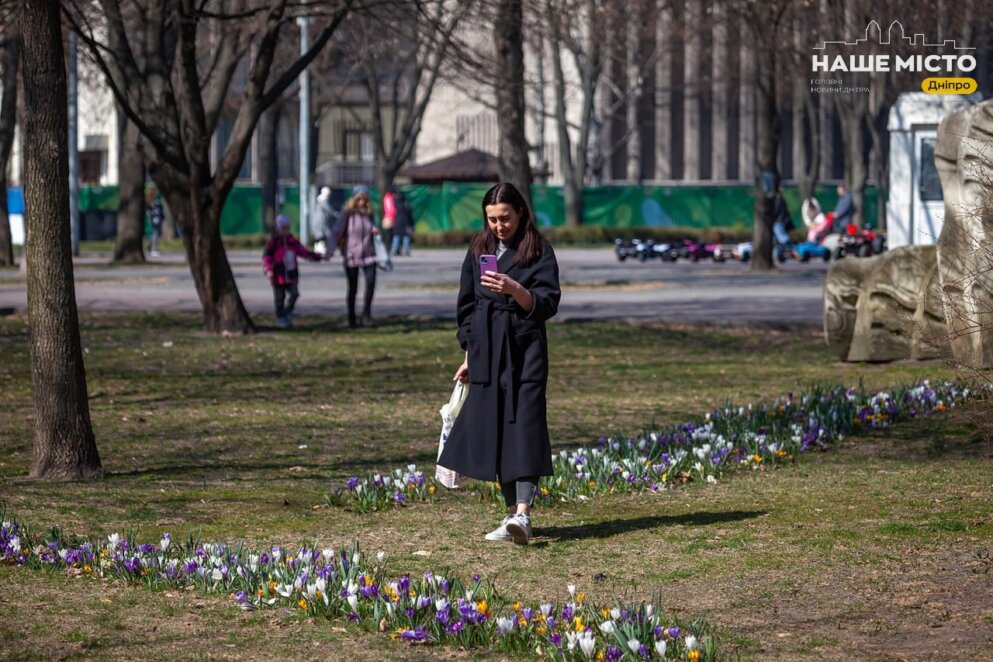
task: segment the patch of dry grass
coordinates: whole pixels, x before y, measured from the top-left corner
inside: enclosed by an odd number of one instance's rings
[[[537,513],[535,544],[525,549],[481,541],[499,516],[496,507],[466,493],[447,493],[433,502],[366,516],[320,506],[333,483],[358,470],[432,463],[440,405],[446,399],[459,352],[448,326],[399,324],[349,335],[322,322],[293,333],[224,340],[202,335],[191,316],[87,315],[83,331],[94,423],[108,478],[95,483],[41,484],[22,480],[29,462],[31,419],[26,330],[22,320],[0,320],[0,379],[7,387],[0,398],[0,489],[12,512],[39,530],[56,525],[71,533],[98,535],[138,527],[140,539],[198,530],[205,540],[262,544],[311,542],[340,545],[357,538],[367,550],[384,549],[395,574],[447,567],[466,575],[481,571],[507,596],[562,599],[565,584],[573,581],[599,599],[647,597],[657,592],[685,616],[704,616],[727,630],[732,653],[769,659],[880,657],[909,658],[987,651],[993,640],[990,579],[976,553],[993,545],[990,443],[976,431],[982,405],[847,443],[844,448],[772,472],[746,472],[712,486],[693,485],[659,495],[606,496]],[[882,386],[950,372],[938,365],[839,366],[813,341],[813,331],[594,324],[551,326],[550,425],[557,446],[588,442],[603,434],[640,431],[647,423],[684,421],[729,398],[739,402],[764,400],[817,380]],[[407,648],[338,623],[314,623],[283,613],[242,614],[227,600],[190,594],[154,593],[141,588],[3,567],[0,648],[15,658],[102,657],[325,658],[340,655],[364,659],[453,654],[445,650]]]

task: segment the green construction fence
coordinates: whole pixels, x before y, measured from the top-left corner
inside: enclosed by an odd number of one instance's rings
[[[624,228],[629,227],[665,227],[750,229],[754,206],[753,187],[748,185],[608,185],[585,188],[584,193],[584,225]],[[413,209],[417,233],[480,229],[482,222],[481,201],[490,183],[467,183],[447,182],[440,185],[400,186]],[[221,219],[222,235],[258,234],[263,232],[261,187],[253,185],[233,187],[226,202]],[[561,186],[539,184],[531,187],[537,223],[542,227],[564,226],[565,222],[565,205]],[[81,211],[117,211],[118,187],[82,186],[78,205]],[[298,231],[299,207],[299,189],[294,185],[279,188],[278,201],[280,212],[290,217]],[[866,188],[866,208],[864,214],[867,225],[876,226],[878,189],[871,186]],[[797,186],[783,186],[784,196],[798,226],[802,225],[800,217],[800,193]],[[833,185],[816,188],[816,195],[824,211],[834,208],[838,197]],[[340,203],[350,191],[341,189],[334,191],[334,199]],[[378,194],[373,189],[372,198],[377,201]]]

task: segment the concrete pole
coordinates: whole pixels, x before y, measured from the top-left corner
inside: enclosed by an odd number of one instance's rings
[[[655,132],[656,148],[655,167],[655,178],[659,180],[668,180],[672,178],[672,142],[671,123],[672,101],[672,66],[673,50],[671,44],[671,34],[672,22],[671,9],[664,3],[659,12],[656,28],[656,40],[659,55],[656,61],[656,74]]]
[[[758,50],[754,44],[746,41],[740,48],[739,126],[739,180],[752,182],[756,176],[755,167],[756,133],[756,105],[755,96],[757,84],[756,74],[757,70],[757,58]]]
[[[71,250],[73,256],[79,256],[80,224],[78,204],[79,190],[78,114],[78,67],[77,36],[75,32],[70,32],[69,49],[68,86],[68,130],[69,192],[70,214]]]
[[[711,156],[711,179],[724,180],[729,178],[728,162],[731,143],[729,113],[731,88],[730,83],[731,79],[729,61],[728,18],[724,0],[718,0],[713,5],[712,41],[713,89],[712,135]]]
[[[300,240],[305,246],[309,244],[310,214],[310,177],[309,166],[310,144],[310,85],[308,68],[304,68],[299,77],[299,126],[298,130],[299,158],[299,178]],[[297,19],[301,35],[301,55],[309,49],[309,37],[308,30],[310,19],[305,16]]]
[[[701,77],[703,44],[700,25],[705,25],[703,18],[703,3],[699,0],[690,0],[685,6],[684,25],[688,26],[685,37],[684,80],[684,89],[683,180],[688,181],[700,180],[702,173],[701,163],[702,109],[702,89]]]

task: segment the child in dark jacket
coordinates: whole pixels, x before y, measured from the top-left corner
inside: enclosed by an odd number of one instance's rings
[[[320,262],[322,256],[309,250],[290,232],[290,219],[284,215],[279,215],[275,222],[276,230],[264,249],[262,258],[263,270],[273,287],[276,318],[279,328],[290,328],[293,324],[293,310],[299,295],[298,284],[299,280],[298,257]]]

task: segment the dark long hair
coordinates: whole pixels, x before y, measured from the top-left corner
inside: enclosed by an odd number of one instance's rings
[[[533,216],[523,196],[515,186],[508,182],[502,182],[490,188],[484,196],[482,204],[483,218],[483,229],[473,237],[470,249],[475,259],[485,254],[496,254],[499,240],[486,222],[486,206],[507,203],[521,216],[518,228],[508,245],[516,251],[515,263],[521,266],[530,266],[541,256],[546,241],[533,222]]]

